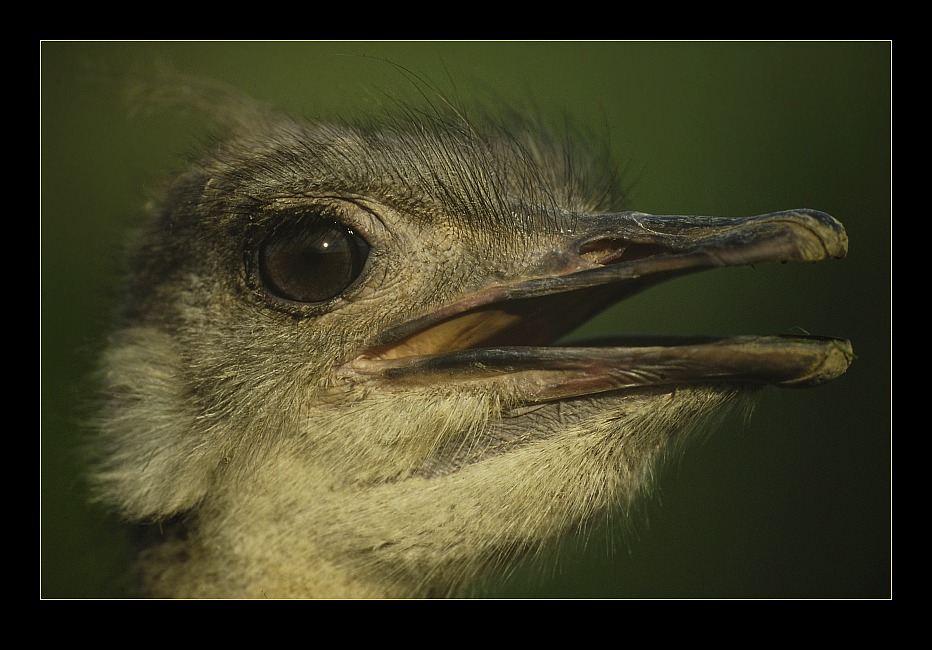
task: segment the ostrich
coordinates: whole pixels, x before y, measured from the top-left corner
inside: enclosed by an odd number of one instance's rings
[[[808,336],[620,337],[568,348],[553,343],[606,307],[665,280],[716,267],[845,257],[848,239],[840,223],[822,212],[799,209],[746,218],[655,216],[628,210],[611,168],[582,141],[555,137],[534,120],[475,118],[445,104],[356,121],[309,122],[207,85],[175,83],[166,91],[214,117],[222,134],[147,208],[148,217],[131,245],[125,304],[100,363],[102,396],[91,479],[97,499],[143,530],[137,571],[142,595],[157,597],[420,597],[449,595],[495,567],[542,548],[608,510],[623,513],[642,494],[664,452],[764,386],[810,387],[841,375],[854,357],[848,341]]]

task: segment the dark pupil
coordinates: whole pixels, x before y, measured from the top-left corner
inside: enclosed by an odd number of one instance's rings
[[[268,291],[279,297],[294,301],[309,303],[326,301],[342,293],[361,273],[369,251],[368,244],[350,229],[343,225],[315,214],[307,214],[293,223],[280,226],[263,242],[259,254],[259,268],[264,285]]]

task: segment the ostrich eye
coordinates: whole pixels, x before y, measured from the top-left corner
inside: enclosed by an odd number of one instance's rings
[[[308,303],[322,302],[338,296],[358,278],[364,267],[369,251],[368,243],[347,226],[315,213],[309,213],[290,223],[284,224],[277,228],[262,242],[259,253],[258,266],[262,281],[269,292],[278,297],[297,302]]]

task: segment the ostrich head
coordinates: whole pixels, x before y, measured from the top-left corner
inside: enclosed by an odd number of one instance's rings
[[[450,110],[404,111],[387,118],[350,122],[309,122],[224,94],[221,101],[195,93],[219,118],[225,133],[167,188],[133,243],[124,310],[101,362],[104,394],[93,479],[99,498],[130,520],[149,525],[139,565],[143,588],[151,596],[356,597],[446,595],[502,562],[536,550],[612,508],[622,513],[643,490],[663,452],[746,395],[766,386],[813,386],[844,373],[853,355],[847,341],[804,336],[618,338],[571,348],[553,343],[608,305],[670,278],[715,267],[844,257],[848,241],[841,225],[823,212],[796,209],[751,218],[669,217],[626,211],[611,166],[571,139],[554,138],[533,122],[496,123]]]

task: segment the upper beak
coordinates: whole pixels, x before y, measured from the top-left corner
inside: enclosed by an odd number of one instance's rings
[[[578,217],[572,229],[537,252],[532,271],[509,282],[490,286],[429,313],[389,328],[350,365],[353,372],[398,382],[423,381],[442,373],[448,381],[487,380],[494,376],[520,386],[527,401],[541,401],[634,386],[695,382],[744,382],[786,385],[811,385],[842,375],[853,358],[850,343],[836,339],[809,337],[757,337],[675,340],[627,341],[625,346],[590,348],[538,347],[547,345],[609,305],[661,281],[705,269],[779,261],[815,261],[846,256],[848,240],[842,224],[825,213],[809,210],[794,210],[738,219],[689,216],[656,216],[633,212]]]

